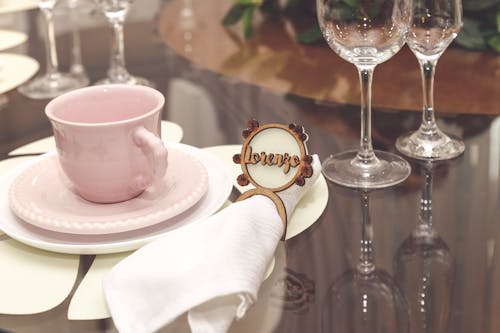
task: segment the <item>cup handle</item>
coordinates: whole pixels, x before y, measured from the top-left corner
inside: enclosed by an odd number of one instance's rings
[[[138,127],[133,133],[134,143],[140,148],[147,158],[149,162],[149,164],[153,171],[153,180],[152,185],[155,187],[162,182],[163,177],[165,174],[168,164],[167,158],[168,156],[167,150],[164,145],[161,139],[151,132],[143,127]],[[138,184],[139,188],[140,184]]]

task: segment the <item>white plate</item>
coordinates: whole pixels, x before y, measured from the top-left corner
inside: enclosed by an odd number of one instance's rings
[[[177,144],[184,147],[186,151],[199,158],[204,165],[208,173],[208,189],[206,194],[199,202],[186,212],[164,222],[146,228],[120,233],[104,235],[72,235],[45,230],[31,225],[16,217],[8,207],[8,189],[12,181],[20,171],[18,167],[14,172],[6,175],[0,179],[0,229],[11,237],[21,242],[34,247],[56,252],[76,254],[96,254],[113,253],[134,250],[159,237],[166,232],[207,217],[216,212],[224,203],[232,191],[232,180],[225,166],[210,154],[192,146]]]
[[[2,51],[19,45],[23,43],[27,40],[27,36],[25,33],[16,31],[0,29],[0,51]]]
[[[35,0],[0,0],[0,14],[13,12],[33,9],[38,8],[37,1]]]
[[[0,95],[19,86],[30,79],[39,69],[39,63],[34,59],[23,55],[4,53],[0,54]]]

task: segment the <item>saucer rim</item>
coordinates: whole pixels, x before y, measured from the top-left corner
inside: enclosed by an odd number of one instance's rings
[[[11,211],[19,218],[25,222],[40,228],[60,233],[91,235],[111,234],[130,231],[147,227],[159,223],[164,222],[184,212],[195,205],[206,193],[208,189],[208,176],[206,168],[199,159],[183,150],[171,145],[166,145],[186,156],[193,163],[200,173],[200,180],[196,187],[190,192],[190,195],[165,208],[154,211],[147,214],[130,218],[117,218],[113,219],[111,215],[105,220],[97,221],[82,221],[78,220],[78,213],[74,215],[72,220],[65,220],[58,217],[51,217],[50,214],[37,212],[30,208],[29,204],[23,204],[24,201],[15,190],[20,190],[14,186],[24,182],[26,177],[33,177],[35,172],[37,172],[36,167],[42,163],[57,163],[57,153],[51,152],[42,155],[38,158],[33,163],[25,164],[18,173],[13,178],[8,189],[8,204]],[[88,204],[97,206],[101,204],[86,201]],[[140,199],[140,195],[127,201],[132,201]],[[156,202],[151,204],[153,206],[159,203]],[[122,202],[115,204],[124,204]]]

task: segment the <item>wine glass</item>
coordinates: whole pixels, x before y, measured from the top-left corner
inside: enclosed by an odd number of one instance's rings
[[[365,0],[354,1],[332,0],[317,0],[317,12],[319,24],[324,37],[331,48],[341,57],[357,66],[361,87],[361,138],[359,150],[343,152],[329,157],[323,162],[323,173],[330,180],[338,184],[349,187],[370,189],[381,188],[397,184],[405,180],[410,175],[410,166],[407,161],[396,155],[391,153],[373,150],[371,136],[371,88],[373,71],[377,64],[384,62],[397,53],[404,44],[409,25],[411,7],[408,0],[381,0],[377,1]]]
[[[407,333],[409,328],[408,311],[406,301],[391,276],[386,272],[375,267],[372,242],[373,232],[369,212],[369,193],[361,190],[362,225],[361,250],[360,260],[356,268],[347,271],[336,280],[329,289],[322,310],[322,333]]]
[[[398,249],[394,259],[395,279],[409,303],[410,323],[410,332],[448,332],[447,327],[449,323],[454,277],[454,260],[447,245],[434,228],[432,218],[432,190],[434,165],[430,162],[421,165],[422,181],[422,186],[419,217],[416,229],[409,235]]]
[[[417,58],[421,69],[423,93],[423,110],[422,123],[417,131],[403,135],[397,139],[396,146],[399,151],[408,156],[419,159],[445,160],[459,156],[464,152],[465,146],[462,141],[446,134],[439,129],[435,121],[433,94],[435,67],[441,55],[457,35],[462,25],[462,9],[461,0],[413,0],[414,11],[410,32],[407,39],[408,45]]]
[[[72,90],[86,86],[88,84],[80,81],[69,73],[61,73],[58,69],[58,61],[54,25],[54,10],[57,0],[39,0],[38,5],[44,19],[46,28],[46,40],[45,44],[46,54],[46,73],[23,85],[18,89],[20,93],[30,98],[37,99],[45,99],[52,98]]]
[[[107,77],[97,82],[96,84],[113,84],[117,83],[122,84],[133,84],[154,87],[153,83],[144,78],[131,75],[127,70],[125,65],[124,44],[124,22],[133,0],[95,0],[98,6],[112,27],[113,31],[113,38],[110,62],[110,67],[107,73]]]
[[[69,70],[72,75],[83,84],[87,85],[89,83],[89,79],[82,61],[81,45],[80,34],[78,25],[74,24],[71,27],[72,44],[71,49],[70,67]],[[72,22],[76,22],[78,17],[79,13],[84,11],[79,8],[82,7],[88,12],[92,8],[88,0],[84,1],[80,0],[66,0],[69,13],[69,17]]]

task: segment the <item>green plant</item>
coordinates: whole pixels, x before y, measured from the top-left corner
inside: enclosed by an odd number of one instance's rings
[[[500,0],[463,0],[463,27],[456,39],[455,43],[465,48],[476,50],[484,50],[491,49],[500,53]],[[293,20],[293,14],[302,13],[304,7],[309,0],[287,0],[282,6],[278,0],[234,0],[235,4],[231,8],[222,20],[222,25],[229,26],[241,21],[245,38],[250,38],[252,33],[254,13],[259,10],[265,15],[273,13],[288,16]],[[323,41],[322,34],[317,24],[299,34],[295,37],[299,42],[309,44]],[[358,0],[341,0],[348,7],[356,6]]]
[[[264,15],[274,13],[286,14],[287,13],[298,9],[305,1],[303,0],[286,0],[285,5],[280,5],[279,0],[234,0],[235,4],[230,9],[223,18],[222,23],[225,26],[229,26],[235,24],[241,20],[243,28],[244,36],[248,39],[252,34],[252,21],[256,10],[260,10]]]
[[[464,17],[463,20],[464,24],[455,42],[459,45],[466,48],[478,50],[484,50],[491,48],[497,52],[500,52],[500,0],[463,0]]]

